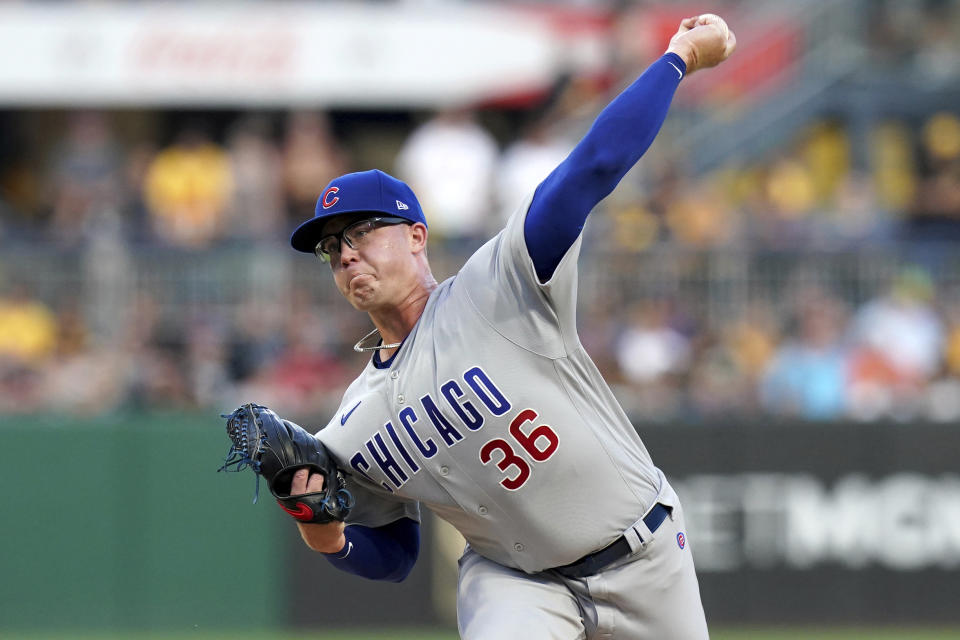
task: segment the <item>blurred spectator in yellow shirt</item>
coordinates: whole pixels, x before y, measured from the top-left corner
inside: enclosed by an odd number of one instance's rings
[[[158,153],[146,172],[145,197],[155,234],[170,244],[193,248],[206,247],[219,238],[225,223],[225,213],[233,188],[233,180],[229,157],[221,148],[209,140],[207,133],[197,127],[189,127],[182,132],[174,144]]]
[[[11,294],[0,298],[0,361],[7,360],[16,365],[38,365],[48,358],[57,347],[58,330],[56,318],[50,309],[42,303],[31,298],[24,287],[15,287]]]

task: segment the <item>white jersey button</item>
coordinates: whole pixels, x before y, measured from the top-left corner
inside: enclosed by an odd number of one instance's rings
[[[449,467],[445,465],[444,465],[440,467],[440,474],[445,476],[448,475],[449,471]]]
[[[391,379],[392,379],[396,380],[399,376],[399,373],[396,371],[392,371],[390,375]]]
[[[524,545],[518,542],[514,544],[514,550],[518,552],[522,552],[524,549]]]
[[[400,404],[404,404],[405,400],[405,399],[404,395],[400,394],[397,397],[397,402]]]
[[[478,513],[482,515],[487,515],[488,511],[487,507],[480,505],[478,508]]]

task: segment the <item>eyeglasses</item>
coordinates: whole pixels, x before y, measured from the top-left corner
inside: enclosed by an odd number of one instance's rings
[[[333,255],[339,255],[342,241],[346,242],[347,246],[355,250],[362,248],[367,241],[370,233],[380,227],[405,223],[410,224],[409,220],[397,217],[374,217],[361,220],[351,224],[336,233],[323,236],[315,246],[314,253],[322,262],[330,262]]]

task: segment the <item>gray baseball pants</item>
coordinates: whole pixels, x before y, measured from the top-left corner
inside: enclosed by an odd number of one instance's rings
[[[532,575],[500,565],[479,555],[468,547],[459,561],[460,567],[457,610],[460,635],[465,640],[701,640],[709,637],[689,542],[678,540],[678,534],[686,532],[682,509],[678,504],[641,550],[613,564],[597,574],[583,579],[570,579],[549,571]]]

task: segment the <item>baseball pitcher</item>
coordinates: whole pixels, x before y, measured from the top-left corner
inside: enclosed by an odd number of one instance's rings
[[[502,231],[471,256],[456,276],[437,284],[426,256],[428,226],[415,194],[403,183],[375,169],[334,178],[318,198],[315,216],[298,227],[290,240],[295,250],[314,254],[328,265],[338,290],[354,308],[367,313],[375,328],[354,347],[372,353],[369,363],[346,391],[338,411],[314,437],[262,407],[247,404],[230,418],[231,449],[264,474],[282,507],[295,518],[305,543],[345,571],[372,579],[400,581],[410,572],[419,552],[419,507],[424,506],[459,529],[468,543],[459,563],[458,627],[467,639],[704,638],[708,635],[681,504],[578,339],[576,327],[577,268],[581,231],[589,214],[645,152],[661,126],[676,88],[687,74],[719,64],[733,52],[736,39],[719,16],[708,14],[684,19],[665,54],[605,108],[578,146],[530,195]]]

